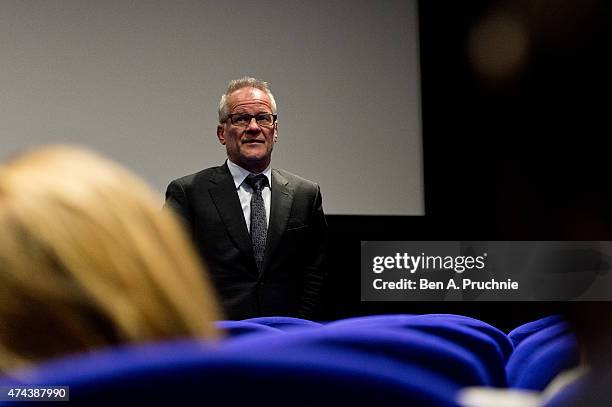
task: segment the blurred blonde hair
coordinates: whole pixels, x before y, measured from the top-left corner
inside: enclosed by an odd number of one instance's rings
[[[183,336],[215,338],[219,335],[212,322],[221,318],[218,304],[195,252],[173,214],[161,210],[155,196],[143,182],[118,165],[94,153],[72,147],[58,146],[43,148],[15,158],[0,170],[0,373],[52,357],[120,343],[132,343]]]

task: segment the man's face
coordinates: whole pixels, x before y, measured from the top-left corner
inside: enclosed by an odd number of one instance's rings
[[[217,128],[217,135],[220,143],[226,146],[227,154],[231,161],[252,172],[261,172],[269,165],[274,144],[276,142],[277,122],[268,127],[257,124],[256,120],[252,119],[246,127],[232,124],[229,118],[225,123],[219,124]],[[244,113],[254,115],[265,113],[272,113],[272,107],[270,99],[266,92],[256,88],[246,87],[235,91],[226,97],[230,115]]]

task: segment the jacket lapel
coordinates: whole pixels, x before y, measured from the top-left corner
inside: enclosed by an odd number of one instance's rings
[[[265,254],[263,271],[265,271],[268,267],[270,260],[277,248],[288,223],[293,199],[293,191],[289,183],[278,171],[273,169],[272,174],[271,202],[270,219],[267,234],[266,250]]]
[[[217,169],[218,170],[211,179],[211,184],[209,188],[209,192],[219,214],[227,230],[230,237],[236,246],[245,254],[246,258],[252,260],[252,267],[248,268],[256,275],[258,274],[252,248],[251,239],[245,222],[244,217],[234,182],[226,163]]]

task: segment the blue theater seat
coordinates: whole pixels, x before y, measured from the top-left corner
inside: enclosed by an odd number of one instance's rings
[[[372,325],[380,326],[388,324],[397,326],[410,321],[425,320],[432,321],[445,321],[474,329],[490,337],[497,345],[505,362],[513,352],[513,346],[504,333],[498,329],[487,323],[474,318],[460,315],[450,314],[425,314],[421,315],[399,314],[393,315],[377,315],[349,318],[329,323],[328,326],[334,326],[349,325],[354,327]]]
[[[573,335],[564,335],[552,340],[544,345],[532,354],[530,358],[518,369],[513,372],[511,386],[517,388],[533,390],[544,390],[547,385],[559,374],[566,370],[576,367],[579,363],[579,358],[576,340]]]
[[[564,318],[560,315],[553,315],[547,317],[536,320],[519,326],[511,331],[508,335],[508,337],[512,342],[515,348],[525,339],[533,334],[538,332],[546,328],[564,321]]]
[[[457,384],[417,364],[398,363],[381,356],[349,349],[332,340],[327,347],[320,341],[294,342],[300,335],[289,333],[285,335],[269,334],[242,337],[230,342],[233,346],[217,345],[204,345],[192,341],[121,347],[46,363],[38,369],[23,373],[22,381],[0,379],[0,385],[36,384],[41,385],[70,385],[71,404],[82,405],[117,403],[121,405],[129,403],[160,405],[262,405],[271,406],[406,405],[455,407],[454,395],[458,389]],[[0,402],[4,406],[41,405],[36,403],[16,402]],[[293,339],[283,345],[281,338]],[[291,351],[292,343],[299,346]]]
[[[476,356],[459,345],[434,335],[414,330],[373,329],[369,327],[356,328],[346,327],[326,327],[315,329],[289,332],[284,335],[262,335],[236,339],[228,342],[225,347],[244,353],[257,348],[262,355],[269,349],[273,349],[274,357],[282,357],[304,359],[310,363],[342,360],[355,362],[360,359],[364,359],[363,366],[372,371],[382,371],[402,376],[402,368],[412,369],[417,368],[434,373],[457,386],[480,385],[492,385],[492,380],[485,366]]]
[[[558,322],[528,336],[521,341],[510,358],[506,367],[509,387],[536,390],[543,390],[552,379],[563,371],[578,365],[579,358],[578,349],[575,337],[565,322]]]
[[[395,329],[410,329],[432,334],[452,342],[457,345],[461,346],[477,357],[487,370],[492,381],[491,385],[503,387],[506,383],[505,365],[513,349],[512,345],[504,333],[492,326],[476,319],[457,315],[445,314],[428,314],[424,315],[382,315],[352,318],[329,323],[327,327],[361,327]]]
[[[455,323],[478,330],[492,339],[497,343],[505,361],[507,361],[514,350],[514,347],[506,334],[497,328],[483,321],[470,317],[452,314],[430,314],[419,316],[420,317],[427,318],[433,320],[444,320]]]
[[[272,327],[281,330],[285,331],[290,330],[297,328],[314,328],[319,327],[323,324],[320,323],[298,318],[277,316],[278,317],[262,317],[247,319],[242,321]]]
[[[227,320],[229,321],[218,321],[215,323],[216,327],[223,331],[229,337],[235,337],[247,335],[263,333],[267,333],[282,332],[281,330],[270,326],[259,324],[253,322],[239,321]]]
[[[374,315],[355,317],[347,318],[327,323],[326,326],[344,326],[346,325],[355,327],[373,325],[382,325],[387,323],[392,324],[400,324],[415,316],[412,314],[384,314],[380,315]]]

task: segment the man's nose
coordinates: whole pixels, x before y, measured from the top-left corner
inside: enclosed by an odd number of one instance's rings
[[[257,132],[261,131],[261,127],[260,127],[255,119],[255,117],[252,117],[249,123],[246,128],[246,131],[251,132]]]
[[[261,130],[261,126],[260,128],[258,123],[257,125],[257,120],[253,117],[249,123],[246,128],[246,132],[249,133],[259,133]]]

